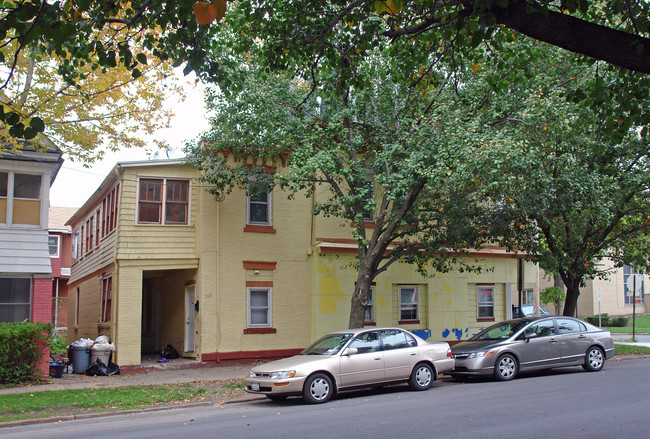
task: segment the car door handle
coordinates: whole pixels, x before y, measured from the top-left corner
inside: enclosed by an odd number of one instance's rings
[[[579,336],[578,338],[582,340],[586,339],[587,337],[584,335],[579,335]]]
[[[373,359],[377,361],[381,360],[381,357],[378,357],[376,358]]]

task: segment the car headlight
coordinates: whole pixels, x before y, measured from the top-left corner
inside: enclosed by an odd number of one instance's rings
[[[251,378],[252,378],[256,377],[256,373],[251,369],[249,372],[249,375],[247,375]]]
[[[485,356],[488,356],[493,354],[494,352],[495,351],[491,350],[487,352],[477,352],[471,353],[468,357],[468,359],[481,358]]]
[[[296,372],[293,370],[289,371],[277,371],[270,373],[270,378],[273,379],[280,379],[289,378],[295,376]]]

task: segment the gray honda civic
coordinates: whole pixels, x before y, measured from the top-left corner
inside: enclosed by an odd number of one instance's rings
[[[487,328],[468,340],[455,345],[451,348],[455,363],[455,367],[449,374],[455,377],[478,375],[493,375],[495,379],[503,381],[512,379],[520,372],[571,366],[581,366],[588,371],[598,371],[602,369],[606,360],[614,356],[614,346],[610,332],[575,318],[560,316],[540,316],[519,318],[498,323]]]

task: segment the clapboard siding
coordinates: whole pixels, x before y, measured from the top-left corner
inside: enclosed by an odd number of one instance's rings
[[[116,233],[113,232],[101,240],[99,247],[94,248],[92,252],[86,254],[72,266],[70,283],[74,282],[98,271],[111,264],[113,261],[115,245]]]
[[[30,230],[8,229],[6,230],[0,230],[0,273],[28,273],[51,274],[51,269],[50,258],[48,248],[48,234],[47,230]]]
[[[195,224],[197,216],[198,197],[196,193],[200,190],[194,179],[196,172],[191,166],[162,166],[125,169],[122,182],[119,214],[117,260],[148,259],[193,259],[197,257],[196,229]],[[189,225],[164,225],[136,224],[138,182],[138,178],[190,179],[190,190]]]

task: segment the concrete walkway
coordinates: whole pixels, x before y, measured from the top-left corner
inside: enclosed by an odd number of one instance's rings
[[[119,375],[107,376],[88,376],[84,374],[64,373],[61,378],[50,378],[48,383],[0,388],[0,394],[10,394],[57,390],[93,388],[111,388],[124,386],[185,383],[189,383],[197,381],[209,381],[239,379],[247,377],[252,364],[214,366],[194,361],[181,361],[177,363],[172,362],[154,366],[149,365],[121,370]]]

